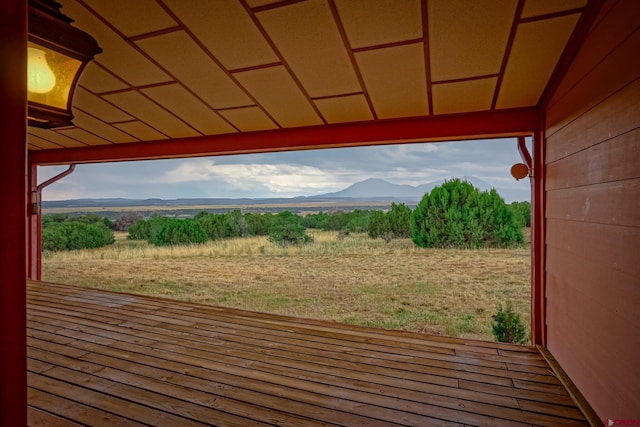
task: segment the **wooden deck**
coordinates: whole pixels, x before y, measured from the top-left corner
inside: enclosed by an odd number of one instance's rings
[[[333,323],[278,316],[41,282],[28,283],[28,376],[29,422],[31,426],[104,425],[200,426],[205,425],[238,426],[257,425],[302,426],[322,425],[367,426],[440,426],[589,425],[537,349],[527,347],[346,326]]]

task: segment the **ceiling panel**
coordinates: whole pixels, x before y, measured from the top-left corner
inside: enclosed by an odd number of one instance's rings
[[[74,94],[74,106],[86,111],[91,111],[91,114],[107,123],[111,123],[115,122],[133,120],[131,116],[118,108],[107,102],[100,97],[92,94],[83,88],[78,86]]]
[[[187,27],[226,68],[231,70],[278,62],[278,58],[239,1],[225,0],[224,7],[208,7],[206,2],[197,2],[181,0],[163,0]],[[204,7],[195,7],[198,5],[204,5]],[[215,5],[220,6],[220,2]]]
[[[134,91],[125,92],[106,95],[105,99],[120,107],[136,118],[143,121],[159,131],[172,138],[191,137],[200,135],[197,131],[160,106],[139,93]]]
[[[356,59],[363,76],[366,88],[370,96],[375,110],[379,118],[390,118],[420,116],[429,114],[424,62],[424,43],[415,43],[415,44],[399,46],[376,50],[370,50],[356,53]]]
[[[220,111],[220,114],[224,117],[238,129],[244,132],[276,129],[278,126],[258,107],[246,107],[244,108],[240,108]]]
[[[497,108],[511,108],[537,104],[537,103],[579,17],[579,13],[546,20],[536,21],[519,25],[507,65],[496,105]]]
[[[126,89],[130,86],[111,74],[95,62],[90,62],[85,68],[79,80],[78,85],[86,88],[95,93],[107,92]]]
[[[328,123],[339,123],[365,121],[373,120],[373,116],[366,99],[364,95],[354,95],[348,96],[319,99],[314,101],[321,112],[326,119]]]
[[[360,48],[422,38],[423,34],[421,4],[420,0],[336,0],[335,3],[350,44],[351,48]]]
[[[433,99],[434,114],[445,114],[458,113],[472,111],[485,111],[490,109],[497,81],[497,77],[463,81],[433,85],[432,89]]]
[[[106,25],[89,11],[75,1],[65,1],[62,11],[77,20],[75,26],[92,35],[104,52],[96,56],[96,61],[131,85],[143,85],[164,82],[171,80],[168,76],[146,58],[138,53],[136,49],[114,32]]]
[[[249,105],[254,103],[231,78],[227,73],[223,70],[183,31],[179,31],[150,38],[139,40],[136,43],[179,81],[183,83],[213,108],[226,108]]]
[[[566,10],[569,10],[586,6],[587,0],[564,0],[560,1],[556,0],[526,0],[521,16],[522,18],[526,18],[559,12]]]
[[[283,66],[277,66],[234,74],[240,83],[252,93],[257,100],[276,121],[280,125],[284,127],[290,127],[314,125],[322,124],[322,120],[316,113],[308,100]]]
[[[44,139],[32,134],[29,134],[28,137],[29,146],[29,150],[36,149],[57,149],[62,147],[60,145]]]
[[[203,134],[208,135],[237,132],[235,129],[201,101],[178,84],[172,84],[143,89],[142,92],[166,108],[173,108],[172,112]]]
[[[87,5],[101,15],[111,24],[126,36],[130,37],[160,30],[178,25],[164,10],[155,0],[111,0],[107,1],[101,0],[84,0]]]
[[[432,81],[448,80],[490,75],[499,73],[505,52],[517,4],[517,0],[476,0],[472,1],[456,0],[430,0],[428,4],[431,76]]]
[[[311,97],[321,97],[362,91],[343,41],[332,15],[331,9],[325,0],[312,0],[305,2],[270,10],[258,14],[258,18],[284,58]]]

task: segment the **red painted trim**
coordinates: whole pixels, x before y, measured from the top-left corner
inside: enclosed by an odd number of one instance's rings
[[[529,169],[530,172],[532,168],[532,159],[526,144],[524,135],[520,137],[518,137],[518,150],[523,161]]]
[[[446,115],[430,117],[385,120],[355,123],[327,125],[200,137],[75,148],[32,151],[33,162],[43,165],[171,158],[224,155],[309,149],[344,147],[411,142],[420,142],[528,135],[537,130],[539,125],[539,111],[534,108],[526,108],[464,114]]]
[[[0,116],[0,197],[2,201],[2,220],[0,224],[0,272],[2,276],[0,287],[0,425],[21,427],[27,425],[26,338],[26,209],[26,197],[27,191],[26,172],[27,104],[26,100],[27,0],[5,0],[0,3],[0,26],[2,33],[0,40],[0,63],[2,67],[2,78],[0,82],[0,98],[2,102],[3,112]]]
[[[546,317],[546,282],[545,269],[546,261],[545,230],[546,226],[545,211],[545,157],[546,141],[543,130],[539,129],[534,133],[533,150],[533,167],[531,172],[532,222],[531,251],[532,262],[531,321],[531,332],[532,344],[546,346],[547,342]]]

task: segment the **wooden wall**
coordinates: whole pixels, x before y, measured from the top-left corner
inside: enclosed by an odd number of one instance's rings
[[[640,0],[606,1],[572,64],[545,109],[546,165],[546,265],[547,347],[602,419],[640,419]]]

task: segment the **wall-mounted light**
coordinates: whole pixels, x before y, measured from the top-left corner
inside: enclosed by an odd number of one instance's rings
[[[29,9],[28,64],[27,94],[28,104],[28,126],[48,128],[67,126],[72,125],[71,103],[75,86],[86,64],[92,60],[94,56],[102,51],[93,37],[70,24],[74,21],[60,12],[61,5],[53,0],[29,0]]]

